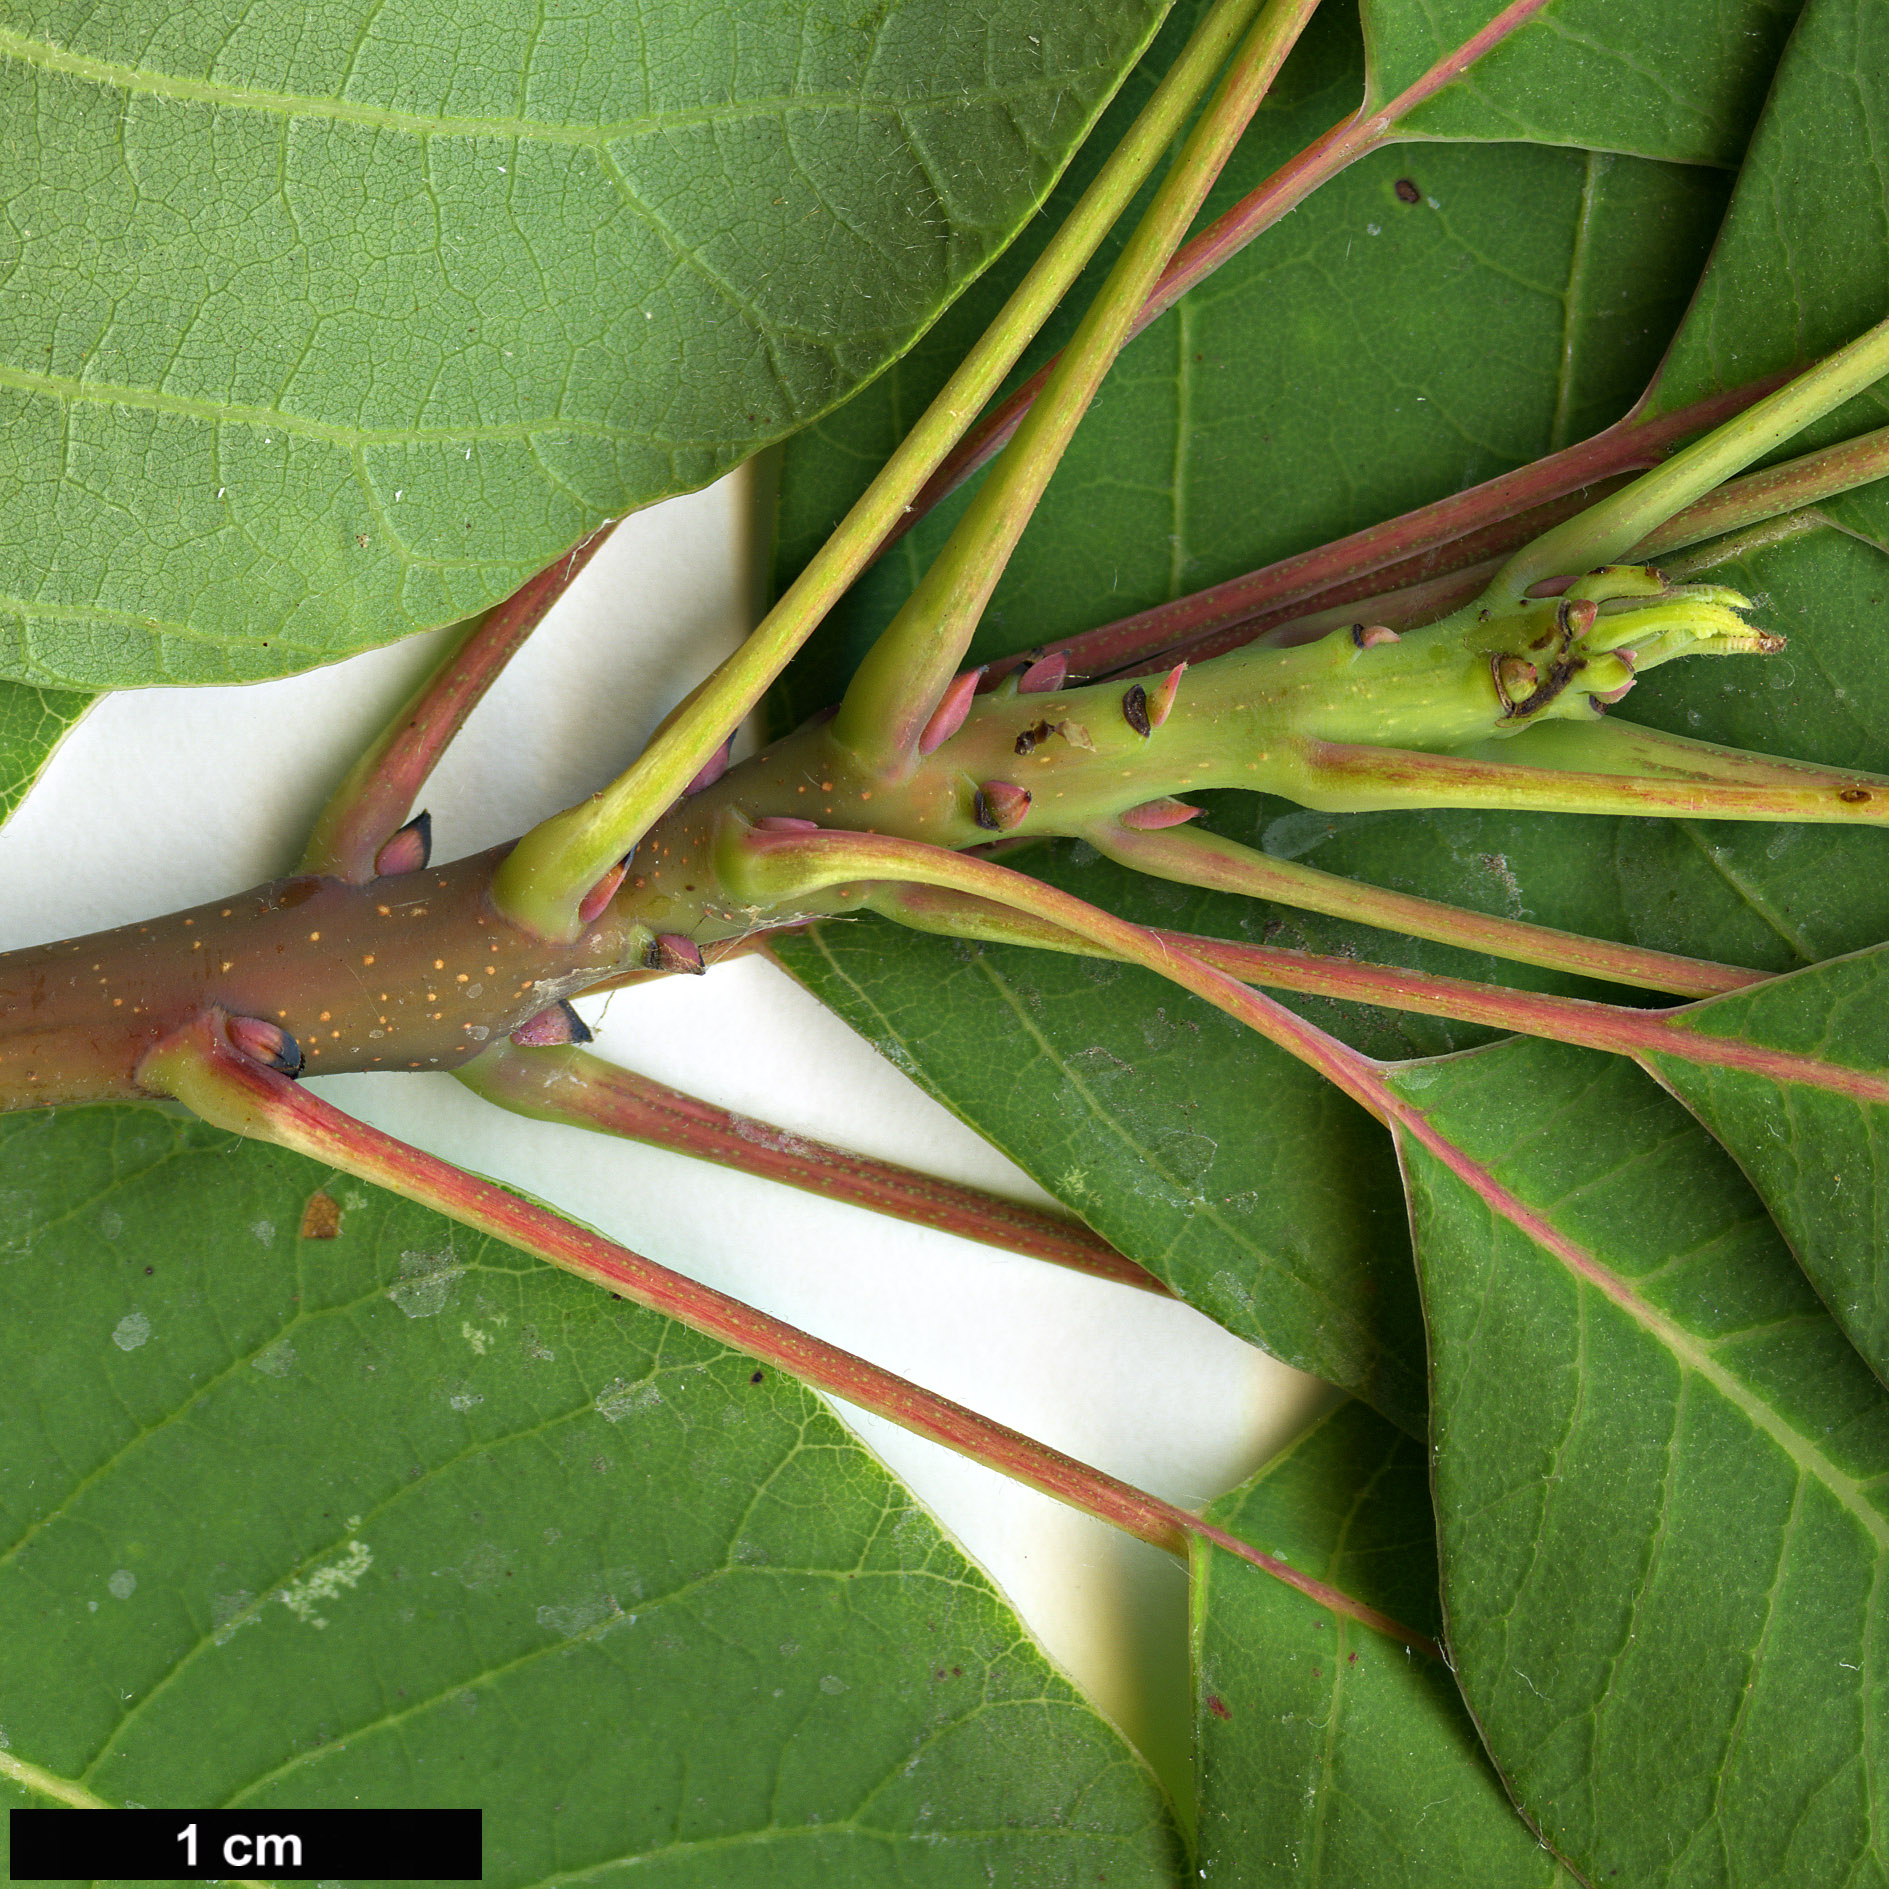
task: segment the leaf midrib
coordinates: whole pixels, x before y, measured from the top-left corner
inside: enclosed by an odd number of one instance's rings
[[[948,104],[955,110],[1062,92],[1083,77],[1097,78],[1102,68],[1038,76],[1033,82],[952,92],[949,98],[881,99],[850,93],[786,93],[722,104],[670,109],[612,122],[562,126],[511,115],[476,117],[399,110],[349,101],[160,73],[54,46],[17,31],[0,28],[0,58],[115,90],[193,104],[336,122],[426,136],[481,138],[599,148],[619,141],[670,135],[677,130],[809,113],[844,112],[899,120]]]
[[[1400,1097],[1397,1127],[1414,1138],[1455,1179],[1477,1197],[1494,1218],[1503,1220],[1563,1265],[1579,1281],[1599,1291],[1668,1351],[1678,1368],[1700,1376],[1793,1462],[1800,1474],[1818,1480],[1865,1531],[1880,1554],[1889,1553],[1889,1519],[1867,1498],[1861,1480],[1839,1469],[1812,1441],[1712,1355],[1712,1347],[1646,1300],[1596,1254],[1555,1227],[1551,1220],[1495,1179],[1493,1170],[1458,1146],[1427,1114]]]

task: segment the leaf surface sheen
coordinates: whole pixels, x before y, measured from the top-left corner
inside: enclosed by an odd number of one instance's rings
[[[1144,1766],[1048,1663],[983,1577],[808,1390],[422,1210],[303,1160],[144,1108],[93,1108],[1,1122],[0,1387],[12,1471],[0,1487],[1,1769],[15,1802],[34,1785],[151,1805],[483,1804],[488,1883],[639,1880],[710,1885],[1125,1882],[1172,1889],[1182,1865],[1165,1805]]]
[[[484,609],[606,518],[704,483],[839,400],[902,351],[1025,220],[1160,18],[1159,0],[1043,5],[968,19],[948,0],[711,11],[688,5],[581,12],[508,4],[459,21],[423,0],[340,0],[310,16],[298,0],[225,8],[48,3],[0,28],[0,105],[13,132],[0,156],[0,195],[14,207],[0,249],[0,404],[10,448],[0,487],[0,675],[60,687],[245,680],[307,667]]]
[[[1394,1074],[1392,1086],[1423,1114],[1428,1139],[1401,1132],[1431,1353],[1434,1482],[1448,1636],[1459,1684],[1521,1808],[1587,1881],[1686,1886],[1882,1882],[1880,1665],[1887,1652],[1883,1568],[1889,1549],[1889,1398],[1844,1342],[1729,1159],[1677,1105],[1628,1062],[1559,1045],[1514,1041]]]
[[[1573,1882],[1514,1814],[1444,1666],[1284,1585],[1217,1545],[1195,1542],[1191,1604],[1196,1668],[1201,1875],[1208,1884],[1240,1884],[1283,1875],[1310,1889],[1565,1889]],[[1207,1520],[1422,1633],[1438,1632],[1435,1540],[1423,1447],[1358,1404],[1348,1402],[1323,1419],[1248,1483],[1210,1506]]]

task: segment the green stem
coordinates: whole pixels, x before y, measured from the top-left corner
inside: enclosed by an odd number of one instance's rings
[[[1148,1271],[1125,1258],[1078,1221],[820,1142],[715,1106],[574,1046],[529,1048],[502,1041],[453,1073],[476,1094],[515,1113],[631,1139],[992,1246],[1165,1296],[1168,1289]]]
[[[1627,487],[1541,537],[1512,558],[1491,588],[1490,597],[1519,601],[1535,583],[1620,561],[1671,517],[1889,373],[1889,320],[1884,321]]]
[[[926,574],[864,659],[845,693],[834,727],[835,739],[894,779],[910,765],[927,722],[963,659],[983,609],[1097,389],[1130,335],[1132,324],[1318,1],[1269,0],[1085,316],[1045,389]],[[1259,0],[1222,0],[1208,19],[1214,34],[1201,53],[1217,67],[1231,41],[1246,31]]]
[[[1620,816],[1814,822],[1845,825],[1882,825],[1889,816],[1889,777],[1775,759],[1661,733],[1613,717],[1601,722],[1543,722],[1516,736],[1458,753],[1431,753],[1355,743],[1308,741],[1302,755],[1304,786],[1296,796],[1325,811],[1358,812],[1404,807],[1458,807]]]
[[[1396,97],[1377,105],[1367,100],[1276,171],[1176,252],[1133,322],[1130,339],[1142,332],[1185,295],[1347,166],[1395,141],[1397,120],[1458,79],[1488,53],[1541,11],[1547,0],[1510,0],[1490,21],[1445,54]],[[1007,445],[1059,363],[1059,355],[1049,361],[979,422],[942,464],[889,535],[882,551]]]
[[[745,719],[786,664],[867,564],[884,537],[1070,288],[1189,117],[1224,54],[1224,39],[1213,23],[1236,4],[1249,12],[1254,0],[1220,0],[1003,309],[829,538],[742,646],[622,776],[602,793],[542,823],[523,838],[500,869],[493,892],[501,912],[546,939],[575,936],[579,902],[676,799],[729,734]]]
[[[1178,883],[1273,901],[1502,958],[1636,988],[1701,996],[1734,990],[1762,980],[1762,973],[1606,941],[1459,908],[1357,882],[1265,854],[1195,827],[1137,832],[1109,822],[1086,836],[1104,855],[1140,873]]]

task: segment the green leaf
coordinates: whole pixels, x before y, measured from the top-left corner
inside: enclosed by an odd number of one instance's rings
[[[1665,0],[1657,7],[1622,5],[1619,0],[1560,0],[1546,7],[1480,59],[1466,75],[1398,121],[1410,135],[1448,139],[1531,139],[1693,163],[1737,166],[1777,60],[1804,0],[1751,0],[1728,9],[1712,0]],[[1363,12],[1372,53],[1372,98],[1385,101],[1398,94],[1437,59],[1481,30],[1504,9],[1488,0],[1364,0]]]
[[[1156,1786],[1123,1742],[1054,1671],[978,1572],[809,1391],[425,1211],[296,1158],[145,1107],[10,1117],[0,1125],[0,1425],[10,1442],[0,1522],[0,1775],[47,1795],[180,1805],[483,1804],[486,1882],[525,1884],[567,1874],[710,1885],[1178,1882],[1178,1843]]]
[[[88,706],[92,697],[79,692],[41,689],[0,681],[0,822],[5,820],[25,796],[63,738]]]
[[[1654,391],[1652,410],[1671,410],[1712,391],[1806,364],[1842,344],[1882,317],[1889,304],[1889,260],[1881,220],[1883,183],[1878,155],[1889,132],[1889,19],[1875,0],[1810,0],[1777,72],[1772,103],[1754,135],[1720,242]],[[1820,437],[1838,438],[1882,423],[1888,402],[1879,390],[1822,424]]]
[[[10,445],[0,479],[0,675],[61,687],[242,680],[295,670],[471,614],[502,597],[604,518],[701,484],[836,403],[901,352],[1024,223],[1160,18],[1157,0],[1018,7],[972,26],[948,0],[750,9],[546,13],[522,0],[480,12],[475,34],[413,0],[353,0],[314,19],[297,0],[246,8],[47,1],[4,31],[0,257],[0,408]]]
[[[1448,1672],[1437,1662],[1270,1577],[1224,1548],[1196,1539],[1191,1603],[1197,1692],[1200,1865],[1207,1882],[1248,1882],[1272,1871],[1314,1889],[1543,1889],[1571,1881],[1517,1817],[1489,1764]],[[1252,1546],[1429,1636],[1439,1632],[1434,1533],[1423,1447],[1352,1402],[1326,1417],[1246,1485],[1212,1505],[1206,1518]]]
[[[1401,1133],[1431,1350],[1434,1473],[1445,1612],[1456,1675],[1497,1764],[1527,1816],[1589,1882],[1777,1885],[1877,1881],[1882,1873],[1881,1701],[1872,1675],[1885,1655],[1884,1564],[1889,1558],[1889,1400],[1823,1311],[1735,1166],[1683,1110],[1629,1063],[1553,1044],[1511,1042],[1394,1074],[1391,1085],[1422,1113],[1428,1141]]]
[[[786,967],[875,1046],[1126,1254],[1223,1325],[1289,1363],[1357,1391],[1408,1428],[1420,1425],[1424,1394],[1421,1335],[1395,1171],[1383,1131],[1322,1079],[1215,1010],[1134,968],[1011,947],[958,944],[867,922],[822,925],[772,947]]]
[[[1889,1067],[1889,1040],[1883,998],[1885,947],[1879,947],[1689,1010],[1679,1019],[1686,1033],[1742,1045],[1755,1052],[1753,1068],[1725,1067],[1691,1061],[1680,1042],[1673,1053],[1640,1058],[1740,1162],[1833,1315],[1879,1376],[1889,1379],[1889,1282],[1881,1263],[1889,1244],[1889,1206],[1880,1179],[1889,1111],[1882,1096],[1843,1092],[1845,1073],[1879,1079]],[[1825,1073],[1770,1071],[1763,1067],[1764,1052],[1814,1057]]]

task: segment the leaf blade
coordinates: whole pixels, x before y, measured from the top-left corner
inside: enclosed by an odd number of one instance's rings
[[[1432,1349],[1435,1473],[1446,1612],[1458,1679],[1512,1792],[1549,1839],[1588,1879],[1665,1880],[1674,1855],[1706,1881],[1835,1880],[1879,1870],[1873,1759],[1879,1727],[1864,1672],[1883,1635],[1878,1573],[1889,1544],[1889,1404],[1808,1291],[1759,1205],[1705,1135],[1631,1066],[1562,1046],[1512,1043],[1393,1075],[1390,1086],[1423,1114],[1424,1133],[1401,1135]]]
[[[605,518],[707,481],[839,399],[901,351],[1027,218],[1160,16],[1156,0],[1113,0],[969,35],[932,0],[909,0],[862,24],[843,6],[745,24],[627,15],[536,23],[530,6],[488,16],[477,57],[405,4],[354,7],[309,36],[294,0],[278,0],[230,29],[209,11],[147,12],[127,0],[16,35],[4,80],[9,120],[27,129],[0,161],[7,196],[33,207],[13,239],[0,375],[11,440],[0,673],[52,687],[249,679],[322,662],[492,604]]]
[[[1319,1889],[1444,1889],[1457,1884],[1546,1885],[1571,1881],[1516,1816],[1490,1766],[1446,1668],[1310,1602],[1217,1547],[1196,1542],[1191,1606],[1196,1666],[1200,1827],[1203,1873],[1242,1881],[1261,1869],[1291,1873]],[[1438,1630],[1434,1539],[1422,1446],[1353,1402],[1328,1415],[1249,1482],[1211,1506],[1208,1520],[1425,1632]]]
[[[306,1162],[144,1108],[16,1117],[7,1122],[10,1437],[16,1438],[0,1608],[41,1622],[0,1654],[10,1754],[118,1801],[485,1803],[492,1880],[664,1857],[676,1881],[828,1881],[910,1870],[937,1881],[982,1880],[983,1868],[1066,1870],[1081,1856],[1139,1882],[1170,1883],[1176,1854],[1157,1792],[1126,1748],[1050,1669],[972,1568],[808,1392],[666,1322],[574,1285],[502,1247]]]

